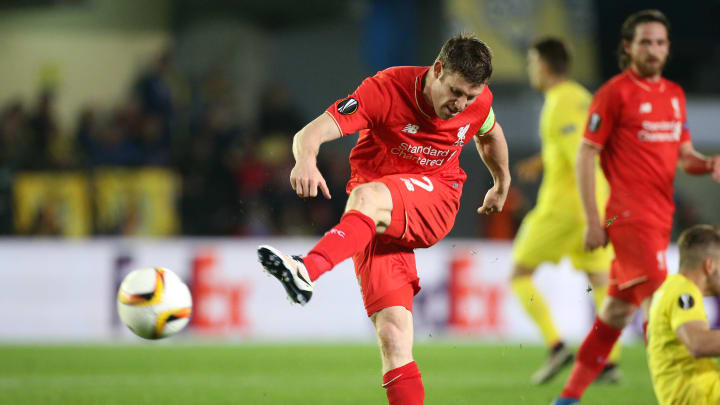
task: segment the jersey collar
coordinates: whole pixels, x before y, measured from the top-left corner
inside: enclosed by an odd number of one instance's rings
[[[437,119],[438,118],[432,106],[428,104],[424,98],[423,93],[423,78],[425,74],[429,72],[430,66],[422,70],[419,75],[415,77],[414,91],[415,101],[416,108],[426,117],[431,120]]]
[[[640,76],[630,67],[625,70],[625,72],[635,84],[644,90],[649,92],[654,91],[664,92],[666,87],[665,80],[662,76],[658,81],[654,82]]]

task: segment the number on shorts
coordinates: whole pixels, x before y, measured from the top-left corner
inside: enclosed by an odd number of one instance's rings
[[[405,185],[409,191],[414,191],[414,184],[421,188],[429,192],[433,191],[434,187],[431,181],[428,177],[424,176],[421,178],[426,182],[423,182],[414,178],[407,179],[401,178]]]

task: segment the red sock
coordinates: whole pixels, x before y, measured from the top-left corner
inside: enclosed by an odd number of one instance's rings
[[[315,281],[318,277],[338,264],[366,247],[375,235],[376,227],[374,220],[357,210],[352,210],[345,213],[338,224],[326,233],[303,260],[308,271],[311,281]]]
[[[416,363],[413,361],[401,367],[390,370],[383,377],[383,382],[382,386],[386,389],[389,405],[423,405],[425,394],[419,370]]]
[[[621,334],[621,330],[613,328],[596,318],[591,330],[578,350],[577,357],[569,378],[561,395],[562,397],[566,397],[580,399],[585,390],[595,379],[602,370],[605,364],[612,347]]]

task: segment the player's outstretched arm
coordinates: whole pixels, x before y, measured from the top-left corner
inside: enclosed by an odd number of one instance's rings
[[[595,190],[595,165],[596,157],[601,150],[597,147],[586,142],[581,142],[577,157],[576,166],[578,186],[587,224],[587,228],[585,236],[585,250],[592,250],[607,245],[608,241],[607,233],[602,223],[597,206]]]
[[[715,357],[720,356],[720,330],[713,330],[709,329],[707,322],[699,320],[686,322],[676,328],[675,333],[679,341],[683,343],[691,355],[696,358],[705,357]]]
[[[325,180],[317,167],[317,156],[321,144],[340,138],[342,133],[332,117],[328,114],[324,113],[309,123],[294,136],[292,149],[295,160],[295,164],[290,175],[290,184],[299,197],[317,197],[317,189],[320,188],[325,198],[330,200],[331,196]]]
[[[488,215],[502,211],[510,186],[511,178],[508,163],[508,149],[504,134],[500,125],[496,123],[493,129],[486,134],[481,136],[477,134],[473,137],[480,156],[492,175],[494,182],[494,186],[487,192],[482,206],[476,211],[480,214],[484,214]]]
[[[720,155],[716,155],[712,157],[707,157],[696,151],[690,141],[681,144],[680,147],[678,159],[678,165],[687,173],[693,175],[698,175],[711,174],[714,181],[720,183]]]

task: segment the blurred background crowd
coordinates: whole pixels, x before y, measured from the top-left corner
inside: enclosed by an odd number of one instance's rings
[[[593,90],[618,71],[614,54],[621,22],[630,12],[650,6],[662,9],[673,23],[673,47],[666,75],[686,88],[691,129],[697,149],[708,153],[720,150],[716,121],[720,105],[720,29],[713,22],[720,18],[720,1],[708,1],[693,9],[668,1],[625,3],[594,0],[419,1],[397,0],[224,2],[206,1],[17,0],[0,2],[0,131],[0,235],[88,237],[94,235],[168,236],[179,235],[218,236],[317,235],[331,227],[343,212],[349,168],[347,157],[355,135],[323,147],[318,163],[334,198],[299,200],[289,186],[292,135],[336,100],[346,96],[365,77],[392,65],[429,65],[447,36],[458,31],[474,31],[494,49],[495,73],[490,83],[495,96],[495,110],[508,139],[512,164],[538,152],[537,119],[543,96],[530,91],[525,76],[525,49],[537,36],[550,34],[568,38],[574,49],[573,77]],[[512,239],[522,217],[533,205],[538,183],[516,180],[503,214],[480,218],[474,213],[491,181],[473,148],[464,150],[461,163],[470,176],[453,236]],[[676,229],[700,222],[720,223],[717,208],[720,192],[705,182],[678,174]]]

